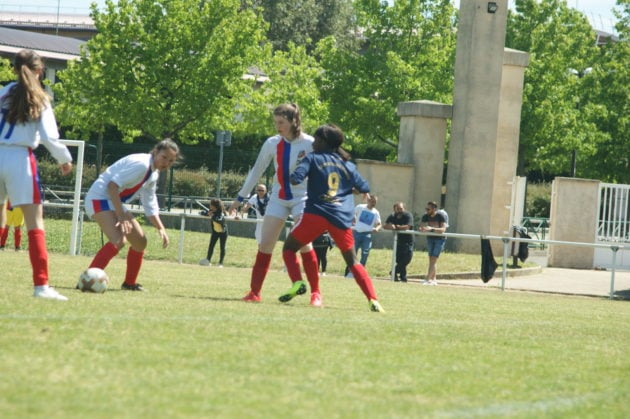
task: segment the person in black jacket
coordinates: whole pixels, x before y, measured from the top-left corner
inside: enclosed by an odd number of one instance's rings
[[[221,200],[217,199],[212,199],[210,202],[208,215],[210,216],[211,228],[211,236],[207,252],[207,257],[200,260],[199,264],[205,266],[210,266],[213,253],[218,240],[220,243],[220,248],[219,267],[223,267],[223,263],[226,252],[226,244],[228,233],[225,215],[226,213],[224,206]]]
[[[314,249],[316,253],[318,261],[318,265],[320,269],[321,276],[326,276],[327,260],[327,256],[328,250],[333,247],[333,241],[328,232],[324,232],[324,233],[317,237],[312,243]]]
[[[412,260],[414,243],[414,236],[411,234],[398,234],[396,252],[395,282],[407,282],[407,267]],[[404,202],[396,202],[393,207],[394,212],[388,216],[383,227],[385,230],[402,231],[414,229],[413,221],[413,217],[411,213],[405,210]]]

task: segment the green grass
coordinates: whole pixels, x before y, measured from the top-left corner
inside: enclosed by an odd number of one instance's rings
[[[290,285],[285,273],[271,271],[264,285],[262,304],[247,304],[240,301],[249,284],[249,269],[231,267],[219,268],[152,260],[146,260],[140,278],[148,293],[121,292],[118,288],[124,272],[124,261],[114,260],[107,269],[113,284],[104,295],[83,294],[73,289],[79,272],[89,263],[90,257],[50,254],[51,283],[71,300],[60,302],[33,299],[27,253],[1,252],[0,321],[0,411],[5,418],[138,417],[271,418],[298,417],[330,418],[503,417],[623,418],[629,416],[630,368],[630,304],[624,301],[441,286],[436,288],[376,280],[375,286],[386,313],[372,313],[355,283],[336,276],[322,277],[324,309],[311,308],[305,295],[280,305],[275,298]]]

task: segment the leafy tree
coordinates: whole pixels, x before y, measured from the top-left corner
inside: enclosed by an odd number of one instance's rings
[[[593,69],[597,77],[589,78],[590,85],[586,88],[584,100],[587,103],[599,103],[607,110],[594,122],[598,129],[608,134],[606,140],[599,144],[589,167],[589,176],[606,181],[630,184],[630,0],[618,0],[617,4],[622,8],[616,12],[619,21],[616,27],[619,38],[619,42],[610,42],[601,49],[598,65]]]
[[[259,60],[265,25],[261,18],[251,9],[241,9],[239,0],[117,0],[107,0],[105,9],[101,12],[93,4],[91,12],[98,34],[87,43],[79,61],[70,63],[69,68],[60,74],[61,83],[56,85],[61,99],[58,113],[62,122],[75,126],[77,132],[96,131],[109,124],[116,126],[128,141],[139,135],[155,140],[176,136],[184,142],[194,142],[211,135],[211,130],[216,128],[229,129],[234,123],[235,109],[251,89],[251,82],[243,79],[248,67]]]
[[[528,52],[530,56],[530,63],[526,71],[520,132],[519,173],[537,172],[545,176],[570,173],[572,153],[577,152],[577,175],[583,177],[592,171],[593,159],[600,145],[607,140],[608,134],[598,129],[596,121],[606,114],[606,108],[596,101],[588,100],[589,92],[595,85],[600,73],[592,70],[596,67],[598,53],[594,32],[585,16],[573,9],[569,8],[564,0],[516,0],[514,12],[509,14],[506,46]]]
[[[0,82],[4,82],[9,81],[15,79],[15,75],[13,72],[12,65],[11,67],[11,62],[7,59],[0,57]]]
[[[354,31],[352,0],[304,0],[300,1],[276,0],[254,0],[253,5],[262,8],[265,21],[269,22],[269,28],[267,32],[267,37],[272,44],[274,49],[288,51],[291,43],[305,47],[310,52],[319,40],[327,36],[333,36],[341,44],[349,46],[355,43],[356,39]]]
[[[324,70],[320,83],[323,97],[330,105],[331,120],[340,124],[349,135],[349,142],[355,154],[362,154],[369,148],[383,149],[394,158],[399,129],[399,118],[395,113],[399,102],[424,99],[450,103],[452,95],[454,54],[455,50],[454,10],[449,0],[397,1],[391,6],[378,0],[357,0],[355,4],[358,25],[362,30],[363,46],[359,49],[351,49],[338,44],[332,36],[320,41],[317,52]]]
[[[279,50],[272,53],[269,49],[264,55],[265,59],[258,64],[259,68],[265,75],[267,79],[260,87],[249,94],[248,99],[239,106],[239,122],[235,128],[237,132],[252,133],[266,132],[270,134],[275,132],[272,116],[272,110],[280,103],[296,103],[301,109],[303,129],[307,132],[312,132],[321,124],[327,122],[328,116],[327,104],[322,101],[316,81],[322,71],[315,58],[307,53],[305,46],[296,46],[290,41],[287,52]]]

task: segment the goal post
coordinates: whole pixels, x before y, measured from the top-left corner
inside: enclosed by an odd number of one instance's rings
[[[78,148],[77,158],[75,164],[75,183],[73,199],[73,205],[71,231],[69,250],[69,254],[73,256],[77,255],[77,250],[78,232],[81,198],[82,178],[84,158],[85,142],[81,140],[74,140],[60,139],[60,142],[67,146],[73,146]]]

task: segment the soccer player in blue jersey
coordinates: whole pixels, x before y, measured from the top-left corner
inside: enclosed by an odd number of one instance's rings
[[[344,134],[336,125],[323,125],[318,128],[314,135],[313,152],[305,157],[290,176],[291,184],[301,184],[307,178],[307,197],[303,216],[288,236],[283,248],[283,258],[290,278],[293,284],[289,290],[278,298],[282,302],[287,302],[306,291],[306,285],[302,279],[299,262],[296,254],[298,250],[327,230],[339,248],[357,283],[369,301],[370,311],[380,312],[384,311],[379,303],[370,277],[357,258],[354,246],[353,234],[351,229],[354,210],[353,192],[364,193],[369,199],[369,186],[367,181],[359,174],[348,153],[340,147],[344,140]],[[321,306],[321,296],[317,304],[310,303],[315,306]]]

